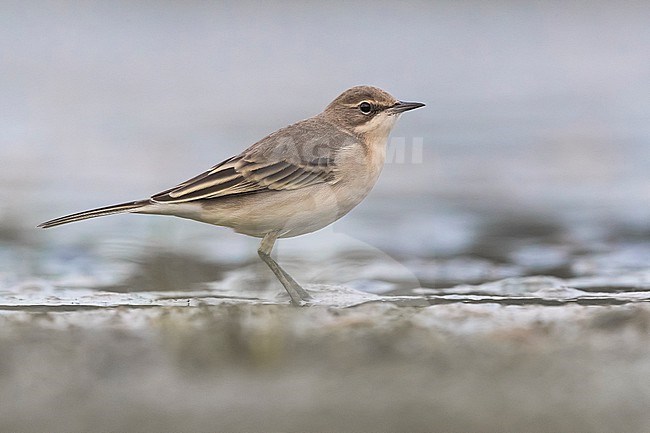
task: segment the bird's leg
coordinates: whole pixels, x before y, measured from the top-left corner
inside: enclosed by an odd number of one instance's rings
[[[282,284],[290,296],[292,305],[297,306],[304,306],[311,297],[287,272],[283,270],[275,260],[270,255],[277,237],[277,232],[272,232],[265,235],[258,249],[258,254],[260,257],[273,272]]]

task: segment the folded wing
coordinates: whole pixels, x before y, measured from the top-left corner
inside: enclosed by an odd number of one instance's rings
[[[279,130],[256,143],[244,152],[217,165],[211,169],[175,187],[152,196],[152,201],[164,203],[181,203],[196,200],[214,199],[227,196],[257,193],[272,190],[294,190],[325,182],[335,183],[337,168],[335,162],[337,153],[342,149],[357,143],[357,138],[321,120],[311,118]]]
[[[283,160],[274,162],[250,160],[241,155],[227,160],[207,171],[175,187],[152,196],[153,201],[164,203],[180,203],[198,200],[213,199],[233,195],[257,193],[269,190],[293,190],[320,183],[331,181],[333,177],[334,166],[327,160],[317,159],[305,164],[291,163]]]

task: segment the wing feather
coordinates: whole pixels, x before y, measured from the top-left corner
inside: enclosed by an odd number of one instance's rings
[[[337,153],[342,149],[359,143],[357,137],[339,129],[317,116],[279,130],[259,141],[241,154],[224,161],[207,171],[172,188],[152,196],[152,201],[164,203],[179,203],[238,195],[268,192],[272,190],[294,190],[321,183],[334,183],[338,180],[336,161]]]
[[[297,165],[284,161],[272,163],[259,163],[247,161],[240,157],[229,160],[194,178],[182,183],[176,187],[152,196],[152,201],[168,203],[182,203],[196,200],[213,199],[232,195],[256,193],[272,190],[292,190],[331,180],[334,166],[304,165]]]

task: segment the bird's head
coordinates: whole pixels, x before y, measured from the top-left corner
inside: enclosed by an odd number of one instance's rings
[[[327,106],[323,113],[328,120],[337,126],[358,136],[366,136],[387,137],[401,113],[424,106],[426,104],[415,102],[404,102],[398,100],[388,93],[376,87],[368,86],[355,86],[343,92]]]

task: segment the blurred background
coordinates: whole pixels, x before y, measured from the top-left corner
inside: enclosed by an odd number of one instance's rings
[[[585,267],[585,249],[620,253],[620,242],[635,244],[635,254],[624,254],[627,267],[647,264],[649,250],[636,244],[650,233],[650,108],[649,5],[642,2],[437,2],[281,3],[266,6],[245,2],[90,2],[3,2],[1,7],[0,154],[0,215],[2,239],[39,247],[36,253],[23,249],[19,262],[32,261],[25,273],[43,272],[43,248],[57,255],[63,247],[86,245],[82,255],[107,247],[115,255],[151,250],[151,244],[176,251],[188,246],[210,260],[239,263],[255,258],[256,241],[221,229],[168,218],[125,216],[77,224],[46,232],[32,229],[39,222],[74,211],[146,197],[199,173],[280,127],[320,112],[331,99],[350,86],[366,83],[382,87],[400,99],[426,102],[427,108],[403,116],[392,136],[387,166],[371,196],[354,211],[328,231],[280,243],[279,250],[297,256],[343,252],[348,246],[330,241],[332,229],[360,248],[397,259],[417,279],[431,286],[439,279],[463,280],[462,275],[426,275],[414,263],[421,259],[465,256],[481,259],[466,264],[482,281],[495,277],[540,272],[565,276]],[[337,273],[326,273],[305,278],[336,279]],[[17,255],[13,247],[0,266]],[[522,264],[536,269],[513,269]]]
[[[0,320],[0,429],[11,431],[206,431],[220,425],[223,431],[429,431],[433,423],[451,431],[648,431],[650,312],[633,302],[650,299],[650,2],[378,1],[351,2],[55,1],[0,1]],[[196,175],[281,127],[319,112],[344,89],[361,84],[377,85],[402,100],[425,102],[427,107],[402,115],[389,143],[387,164],[372,194],[346,217],[323,231],[277,243],[278,260],[299,281],[346,299],[348,288],[392,298],[385,304],[348,309],[290,309],[260,304],[287,303],[277,282],[255,255],[259,240],[196,222],[157,216],[124,215],[93,220],[45,231],[34,229],[39,222],[84,209],[144,198]],[[404,307],[404,294],[435,306],[418,310]],[[221,302],[227,307],[170,309]],[[459,285],[497,282],[477,289]]]

